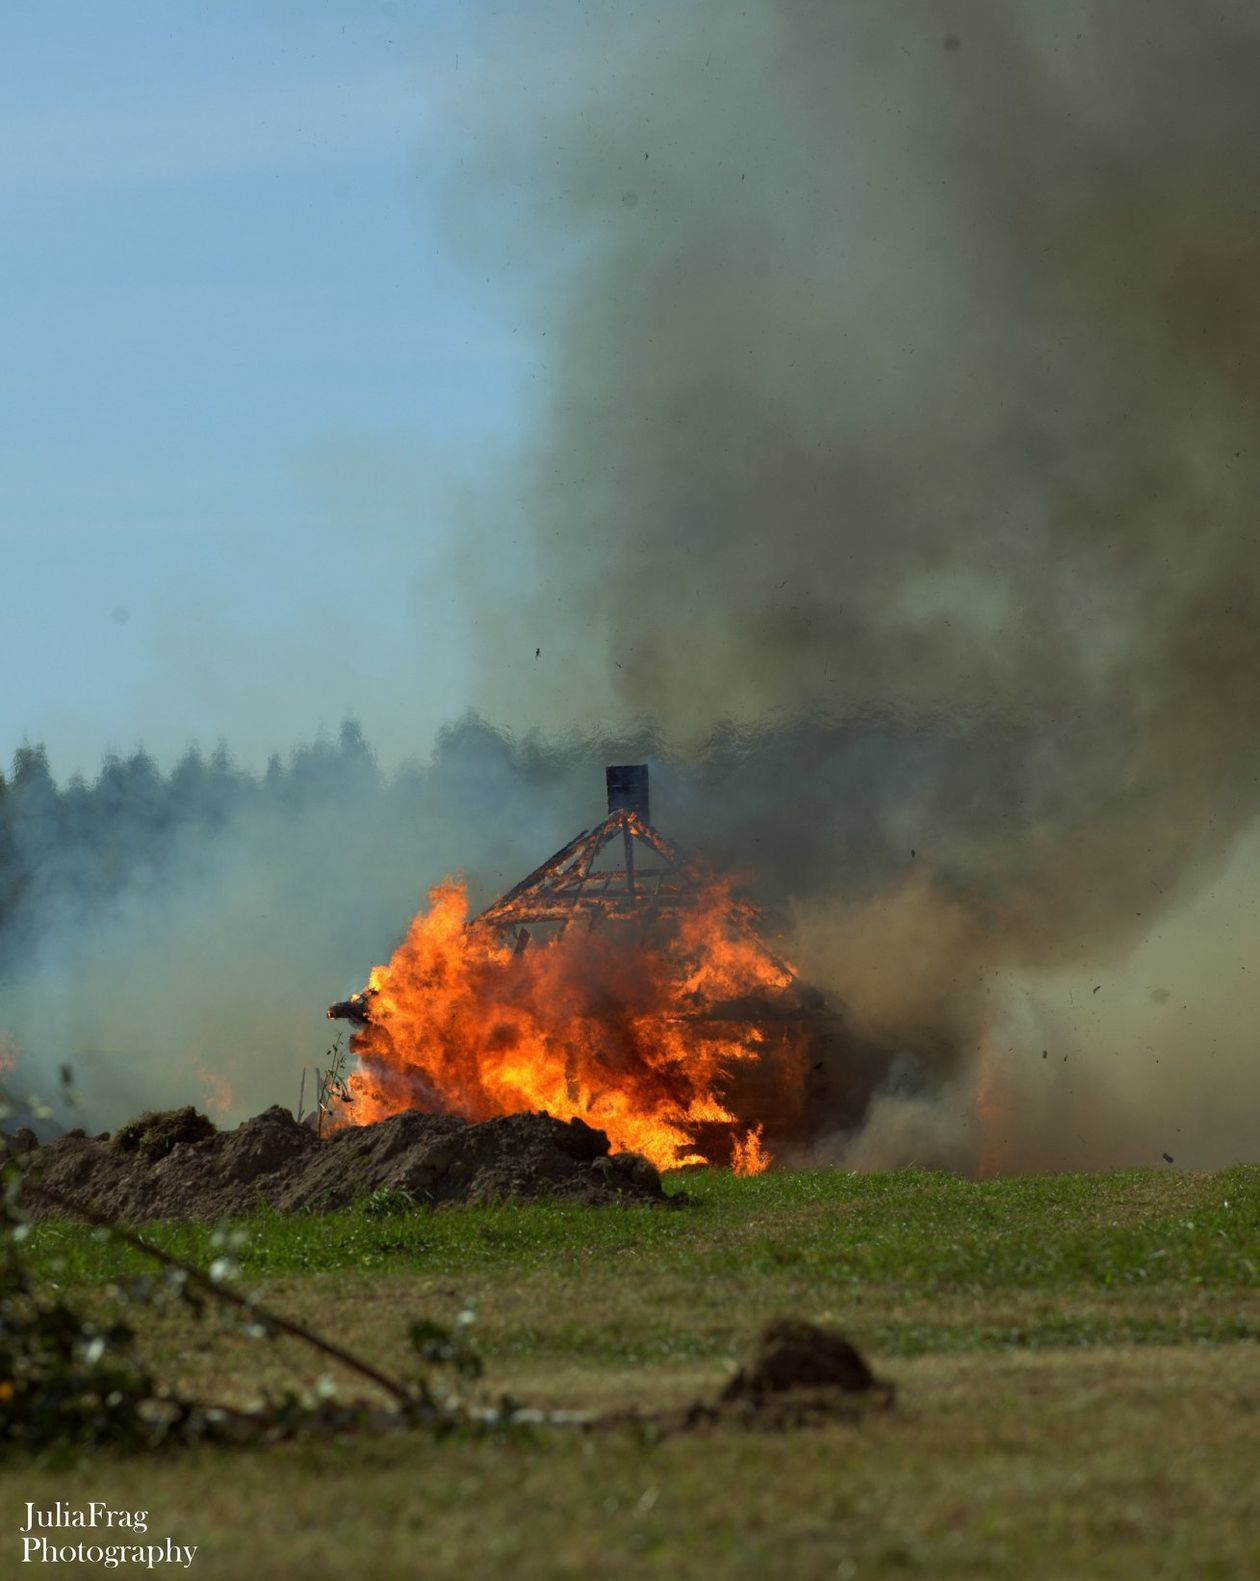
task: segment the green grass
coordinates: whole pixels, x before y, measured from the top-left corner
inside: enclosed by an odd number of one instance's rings
[[[698,1171],[672,1180],[693,1202],[678,1212],[641,1207],[594,1210],[555,1203],[377,1215],[364,1212],[290,1217],[264,1211],[234,1222],[237,1259],[247,1277],[389,1268],[459,1273],[628,1256],[708,1280],[796,1272],[833,1288],[891,1282],[925,1292],[952,1289],[1055,1289],[1066,1283],[1098,1286],[1187,1284],[1214,1287],[1260,1287],[1260,1168],[1244,1166],[1209,1176],[1132,1171],[1096,1176],[1063,1175],[976,1183],[926,1171],[862,1176],[827,1172],[777,1173],[743,1181],[719,1171]],[[93,1282],[139,1270],[145,1259],[82,1226],[49,1220],[35,1227],[28,1246],[42,1271],[66,1283]],[[195,1260],[210,1260],[221,1226],[153,1225],[147,1232],[157,1245]]]
[[[87,1455],[78,1465],[0,1472],[0,1574],[18,1511],[27,1499],[103,1499],[151,1507],[155,1533],[202,1544],[196,1570],[210,1581],[265,1574],[526,1578],[667,1573],[675,1578],[834,1577],[1235,1577],[1260,1573],[1260,1479],[1254,1450],[1260,1382],[1260,1167],[1206,1174],[1146,1171],[973,1182],[918,1171],[892,1175],[687,1173],[668,1182],[694,1199],[684,1210],[553,1205],[285,1218],[262,1211],[232,1225],[243,1282],[264,1300],[395,1370],[408,1364],[407,1323],[424,1315],[446,1322],[471,1301],[491,1389],[542,1405],[664,1408],[716,1389],[764,1319],[786,1310],[840,1326],[898,1386],[898,1408],[886,1417],[786,1434],[723,1430],[651,1444],[626,1431],[440,1444],[415,1433],[236,1453],[202,1450],[137,1463]],[[324,1365],[291,1344],[250,1341],[176,1311],[141,1318],[145,1345],[159,1375],[211,1397],[239,1399],[315,1382]],[[112,1303],[111,1287],[147,1265],[134,1253],[79,1226],[50,1221],[35,1226],[26,1246],[46,1277],[86,1300]],[[146,1231],[160,1244],[204,1263],[219,1253],[215,1226],[163,1225]]]

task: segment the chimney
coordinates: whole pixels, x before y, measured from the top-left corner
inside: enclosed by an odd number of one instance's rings
[[[649,773],[647,764],[607,766],[606,775],[608,810],[609,814],[624,808],[636,813],[643,822],[650,824]]]

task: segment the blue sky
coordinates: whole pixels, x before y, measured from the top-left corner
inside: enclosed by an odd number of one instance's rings
[[[189,743],[225,740],[248,763],[356,714],[387,761],[423,752],[435,725],[463,707],[465,679],[444,556],[460,526],[456,477],[508,461],[538,376],[528,334],[505,306],[511,297],[451,246],[442,213],[454,156],[446,124],[474,43],[461,6],[161,0],[2,0],[0,22],[0,568],[4,589],[0,635],[0,767],[23,739],[46,740],[58,775],[92,770],[103,752],[145,745],[167,764]]]

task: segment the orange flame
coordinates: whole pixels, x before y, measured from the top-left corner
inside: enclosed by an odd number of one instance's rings
[[[763,1138],[764,1126],[759,1123],[742,1136],[735,1139],[732,1154],[732,1169],[735,1174],[741,1176],[750,1176],[763,1172],[768,1166],[769,1158],[764,1149]]]
[[[753,931],[754,909],[734,898],[728,882],[703,884],[665,939],[642,938],[635,923],[574,924],[557,936],[516,951],[486,926],[467,926],[467,894],[459,881],[437,885],[388,965],[374,968],[366,991],[369,1020],[350,1042],[361,1068],[349,1077],[348,1120],[362,1124],[410,1107],[456,1113],[473,1120],[530,1109],[582,1120],[608,1133],[613,1149],[641,1152],[660,1167],[730,1160],[738,1173],[759,1173],[772,1161],[757,1109],[800,1110],[807,1066],[804,1030],[775,1008],[795,981],[794,973],[766,949]]]
[[[195,1074],[202,1087],[205,1106],[210,1113],[224,1118],[241,1107],[230,1085],[222,1073],[209,1068],[200,1060],[195,1067]]]

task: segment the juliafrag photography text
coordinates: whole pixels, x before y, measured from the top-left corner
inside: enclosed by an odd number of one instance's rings
[[[134,1564],[151,1569],[169,1564],[189,1569],[198,1550],[196,1545],[183,1545],[168,1537],[159,1543],[134,1541],[148,1532],[149,1511],[117,1509],[97,1500],[78,1507],[59,1501],[44,1509],[29,1501],[24,1504],[24,1516],[18,1532],[22,1563],[87,1564],[112,1568]]]

